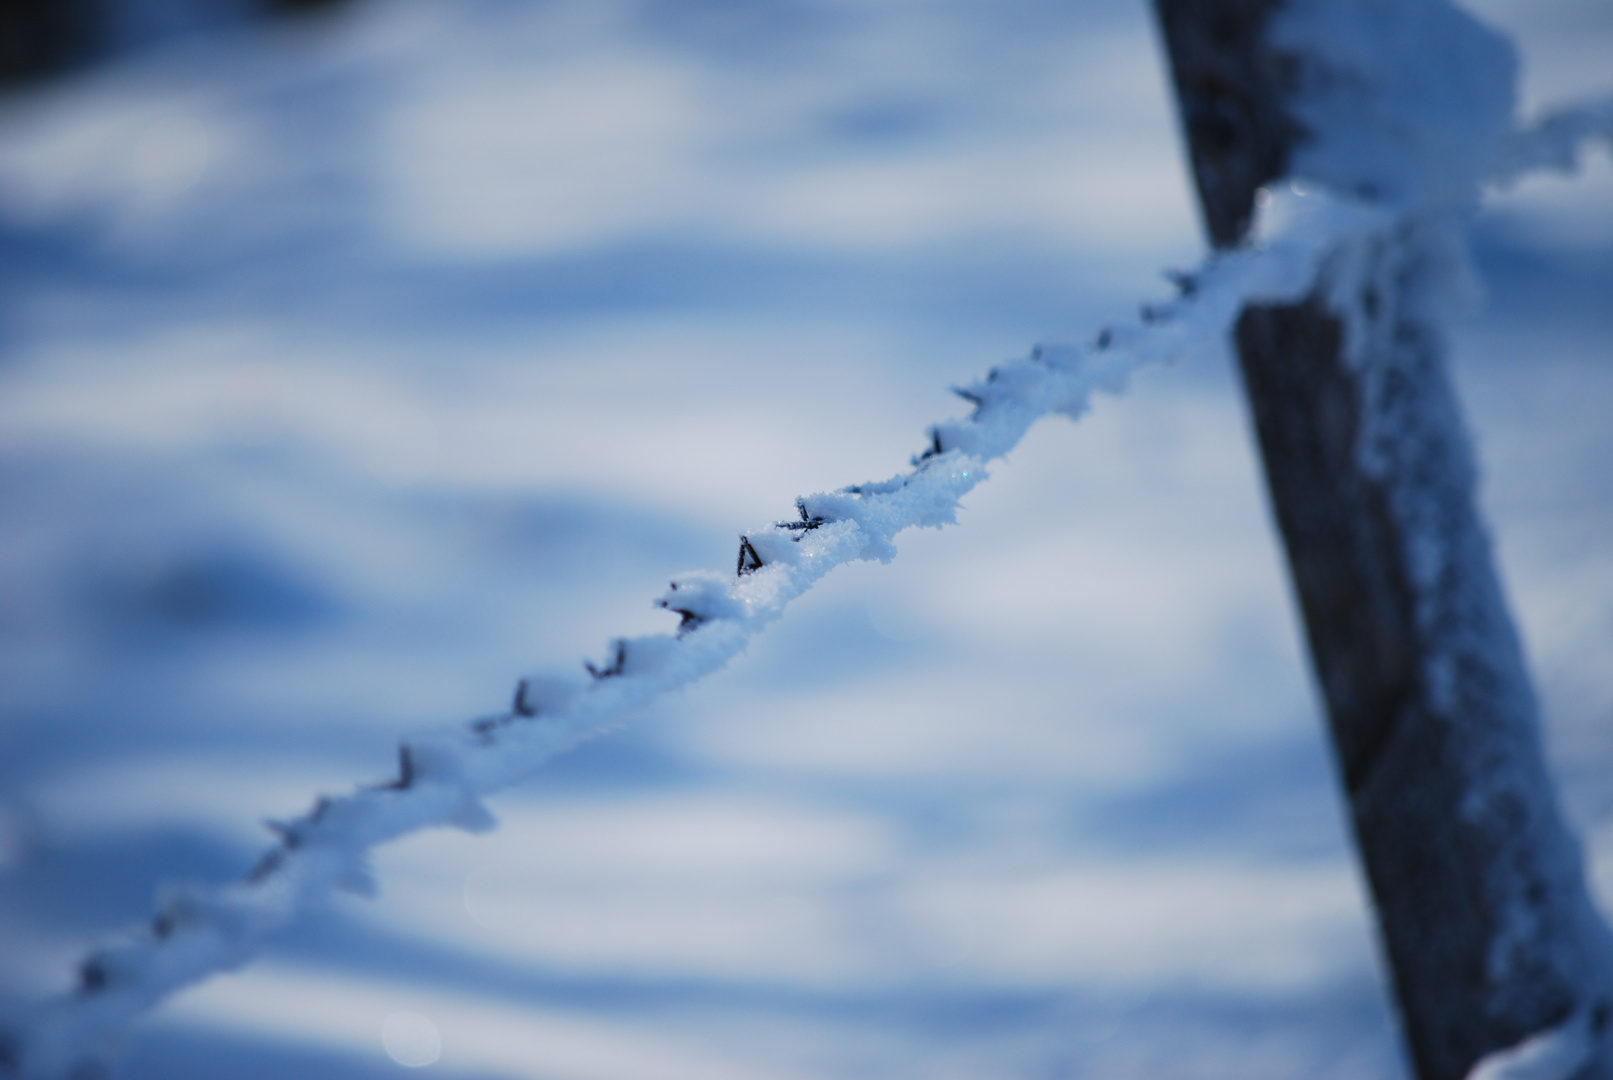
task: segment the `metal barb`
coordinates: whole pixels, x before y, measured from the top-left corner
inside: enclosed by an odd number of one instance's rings
[[[689,609],[683,608],[673,608],[667,603],[663,601],[661,606],[680,616],[681,620],[676,632],[679,636],[703,624],[707,618]]]
[[[416,768],[411,747],[406,744],[399,744],[399,776],[395,786],[398,790],[406,790],[412,786],[416,776]]]
[[[375,786],[374,790],[406,790],[411,787],[416,777],[416,769],[411,750],[407,743],[399,743],[399,764],[398,775],[396,779]]]
[[[283,863],[284,851],[280,848],[274,848],[265,854],[247,875],[246,880],[248,884],[256,884],[260,883],[272,874]]]
[[[622,675],[625,669],[626,649],[626,642],[619,639],[616,643],[614,659],[610,665],[602,669],[597,667],[591,662],[585,660],[584,665],[590,675],[597,679],[601,680]]]
[[[295,827],[291,824],[270,819],[262,822],[265,828],[276,835],[287,850],[295,850],[300,844],[302,839]]]
[[[828,519],[819,515],[810,515],[802,498],[797,498],[795,504],[800,516],[800,521],[776,522],[774,527],[799,533],[815,530],[825,523]],[[801,536],[791,538],[798,542]]]
[[[764,563],[747,536],[742,534],[737,563],[737,576],[744,576],[762,567]]]
[[[914,456],[911,460],[915,467],[932,458],[941,455],[944,451],[939,431],[933,427],[930,431],[932,445],[921,454]]]

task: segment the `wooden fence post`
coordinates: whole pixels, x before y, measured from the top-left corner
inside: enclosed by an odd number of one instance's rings
[[[1357,845],[1368,879],[1409,1053],[1419,1080],[1463,1080],[1481,1060],[1551,1029],[1558,1062],[1538,1075],[1555,1080],[1613,1077],[1608,1025],[1613,999],[1613,944],[1588,895],[1577,843],[1563,822],[1544,760],[1533,693],[1475,502],[1471,452],[1445,368],[1439,327],[1410,293],[1425,270],[1409,218],[1406,245],[1378,250],[1376,273],[1351,281],[1349,297],[1322,288],[1298,305],[1247,307],[1236,324],[1235,344],[1277,525],[1282,536]],[[1243,243],[1261,186],[1287,176],[1304,140],[1331,136],[1307,127],[1291,99],[1305,57],[1267,40],[1285,0],[1155,0],[1206,227],[1218,248]]]

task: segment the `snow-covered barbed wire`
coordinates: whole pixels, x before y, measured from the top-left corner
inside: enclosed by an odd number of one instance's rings
[[[1177,298],[1143,308],[1137,321],[1104,329],[1088,346],[1042,346],[955,391],[974,407],[969,417],[936,423],[910,469],[890,478],[796,499],[796,516],[741,535],[736,566],[727,572],[695,571],[678,575],[655,603],[681,619],[674,632],[614,640],[603,663],[588,663],[576,674],[542,674],[520,679],[507,712],[412,736],[400,746],[397,776],[341,795],[321,797],[302,816],[269,824],[279,840],[243,880],[215,887],[168,888],[147,928],[92,952],[79,966],[77,988],[0,1029],[0,1069],[28,1077],[71,1077],[106,1054],[115,1039],[138,1015],[185,986],[246,963],[273,934],[335,890],[373,892],[366,856],[376,846],[426,828],[450,826],[477,833],[494,827],[482,798],[527,779],[554,755],[618,726],[656,697],[714,672],[745,649],[750,639],[834,567],[857,560],[891,560],[896,534],[910,527],[953,524],[960,498],[986,478],[986,465],[1012,451],[1035,421],[1052,413],[1079,418],[1098,391],[1119,392],[1137,368],[1223,347],[1229,326],[1248,302],[1297,300],[1312,288],[1324,258],[1348,237],[1388,227],[1388,216],[1359,204],[1286,187],[1265,201],[1272,226],[1255,246],[1212,256],[1194,272],[1175,275]]]
[[[1087,346],[1039,346],[1026,358],[1001,364],[957,393],[974,407],[969,417],[936,423],[910,469],[891,478],[795,499],[796,517],[743,534],[734,572],[694,571],[678,575],[655,604],[681,617],[675,632],[615,640],[603,664],[586,663],[582,674],[543,674],[520,679],[506,712],[423,733],[400,745],[397,776],[343,795],[320,797],[303,816],[269,824],[279,840],[244,879],[219,886],[168,888],[147,927],[92,952],[80,965],[75,990],[0,1021],[0,1073],[29,1078],[93,1077],[124,1030],[142,1013],[184,987],[248,963],[272,935],[336,890],[374,892],[366,861],[372,848],[423,829],[446,826],[482,833],[496,824],[481,800],[528,778],[553,756],[620,725],[649,701],[720,669],[830,570],[850,561],[893,558],[895,535],[908,528],[951,524],[961,498],[987,477],[986,465],[1012,451],[1036,421],[1053,413],[1079,419],[1099,391],[1118,393],[1138,368],[1224,348],[1229,330],[1246,304],[1295,302],[1319,288],[1334,291],[1363,245],[1395,245],[1412,225],[1381,207],[1330,194],[1318,186],[1286,185],[1263,193],[1251,245],[1211,255],[1196,271],[1171,275],[1180,294],[1168,302],[1145,306],[1136,321],[1106,328]],[[1580,143],[1609,135],[1613,103],[1555,113],[1511,142],[1496,180],[1508,181],[1527,169],[1575,161]]]

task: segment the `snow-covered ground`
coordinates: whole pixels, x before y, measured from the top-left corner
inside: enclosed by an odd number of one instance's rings
[[[161,882],[238,876],[268,842],[259,822],[391,771],[399,735],[502,708],[523,671],[603,657],[609,637],[671,627],[649,603],[677,570],[732,566],[737,531],[791,514],[795,495],[891,475],[922,445],[924,424],[960,411],[947,389],[1039,340],[1084,340],[1106,319],[1168,292],[1157,271],[1196,262],[1201,249],[1153,33],[1141,3],[600,0],[371,0],[301,24],[196,37],[0,103],[0,997],[23,1001],[64,989],[86,947],[143,919]],[[1393,1078],[1404,1074],[1230,363],[1151,370],[1077,426],[1049,420],[967,500],[961,527],[904,535],[896,562],[838,570],[734,666],[493,803],[499,831],[421,835],[380,853],[378,900],[344,899],[296,927],[259,963],[175,998],[129,1040],[125,1077],[386,1077],[411,1063],[460,1078]],[[1476,236],[1490,300],[1456,335],[1456,369],[1486,470],[1485,502],[1549,715],[1551,745],[1604,902],[1613,904],[1613,435],[1613,164],[1597,153],[1579,179],[1536,179],[1492,200]],[[1608,87],[1613,9],[1605,0],[1485,0],[1480,13],[1519,36],[1525,109]]]

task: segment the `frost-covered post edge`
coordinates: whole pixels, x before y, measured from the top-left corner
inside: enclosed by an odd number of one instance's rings
[[[1175,275],[1182,295],[1144,308],[1138,320],[1109,327],[1087,345],[1038,347],[1024,359],[1004,363],[956,393],[973,407],[969,417],[936,423],[908,470],[883,480],[796,499],[794,517],[743,534],[732,570],[679,573],[655,604],[679,617],[675,631],[613,641],[603,662],[523,677],[503,712],[412,736],[400,746],[395,776],[342,795],[321,797],[300,817],[268,824],[278,840],[242,881],[164,890],[150,923],[91,952],[79,965],[75,987],[58,998],[0,1016],[0,1076],[80,1080],[101,1075],[126,1031],[139,1016],[184,987],[248,963],[273,936],[334,891],[373,892],[366,861],[372,848],[419,830],[447,826],[479,833],[495,826],[483,797],[522,782],[558,753],[619,726],[653,699],[720,669],[827,572],[850,561],[893,558],[895,535],[908,528],[951,524],[961,498],[986,478],[986,465],[1010,452],[1038,419],[1054,413],[1079,419],[1099,391],[1118,392],[1140,366],[1215,352],[1248,302],[1296,300],[1316,281],[1320,257],[1350,235],[1373,232],[1387,219],[1347,201],[1287,192],[1272,204],[1282,222],[1259,246],[1212,255],[1195,273]]]
[[[1462,232],[1487,176],[1507,180],[1529,167],[1571,167],[1580,142],[1613,128],[1607,102],[1561,112],[1522,136],[1510,136],[1516,61],[1508,41],[1442,0],[1155,0],[1207,229],[1223,251],[1247,244],[1264,186],[1279,180],[1349,193],[1392,217],[1391,228],[1352,237],[1325,256],[1317,285],[1299,303],[1251,303],[1235,322],[1234,338],[1277,526],[1282,536],[1412,1062],[1421,1080],[1523,1075],[1543,1080],[1613,1076],[1613,940],[1592,905],[1576,841],[1564,823],[1544,759],[1535,700],[1474,498],[1475,464],[1444,363],[1441,311],[1470,286]]]

